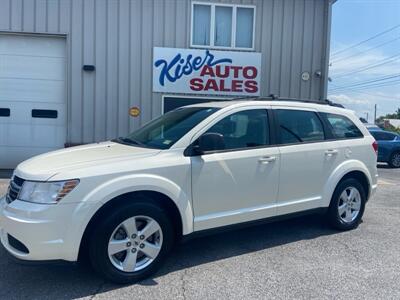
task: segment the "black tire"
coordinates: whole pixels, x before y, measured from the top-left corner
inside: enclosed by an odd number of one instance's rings
[[[174,228],[170,219],[165,211],[157,205],[145,199],[142,199],[116,207],[107,217],[99,221],[89,241],[89,255],[93,268],[105,278],[113,282],[121,284],[132,283],[142,280],[146,278],[157,271],[160,267],[174,243],[175,238]],[[151,218],[159,224],[162,230],[163,240],[159,254],[150,265],[140,270],[132,272],[125,272],[116,268],[112,263],[108,255],[108,246],[110,238],[116,228],[124,221],[135,216],[146,216]]]
[[[336,188],[332,197],[328,212],[328,219],[331,226],[336,229],[343,231],[349,230],[353,229],[357,227],[361,221],[365,209],[366,199],[366,192],[364,188],[358,180],[353,178],[348,178],[341,181]],[[360,210],[356,218],[350,222],[344,221],[342,217],[339,215],[339,211],[338,207],[340,203],[340,198],[343,192],[350,188],[355,188],[359,192],[361,200]]]
[[[400,168],[400,164],[399,159],[398,157],[400,156],[400,152],[398,151],[393,153],[392,153],[388,162],[389,166],[392,168]]]

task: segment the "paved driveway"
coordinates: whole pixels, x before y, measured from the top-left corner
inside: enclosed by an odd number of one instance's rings
[[[6,193],[6,191],[8,184],[9,180],[7,179],[0,179],[0,196]]]
[[[102,299],[285,299],[400,299],[400,170],[380,168],[381,179],[378,193],[368,204],[363,223],[356,230],[348,232],[337,232],[328,228],[320,217],[306,217],[288,221],[254,227],[195,240],[178,247],[161,271],[152,278],[135,285],[121,286],[106,283],[89,269],[85,269],[70,265],[52,265],[28,266],[16,264],[0,246],[0,299],[69,299],[73,298]]]

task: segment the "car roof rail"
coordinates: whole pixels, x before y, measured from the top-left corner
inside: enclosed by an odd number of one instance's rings
[[[252,101],[250,100],[265,101],[289,101],[305,103],[310,103],[324,105],[328,105],[337,107],[344,108],[344,106],[340,104],[327,99],[320,100],[304,99],[298,98],[282,97],[282,98],[276,95],[272,94],[268,96],[261,96],[253,97],[255,96],[249,97],[240,97],[230,99],[232,100],[247,100]]]

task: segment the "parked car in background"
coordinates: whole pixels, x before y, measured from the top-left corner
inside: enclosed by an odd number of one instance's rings
[[[372,135],[378,143],[378,162],[383,162],[388,163],[390,167],[395,168],[400,168],[400,135],[392,132],[381,130],[369,130]]]
[[[377,187],[377,143],[351,110],[326,105],[288,101],[227,101],[197,104],[176,109],[163,115],[127,136],[107,142],[70,148],[41,155],[21,163],[14,172],[8,193],[0,202],[0,241],[13,256],[25,260],[59,260],[76,261],[80,258],[88,257],[97,271],[110,280],[121,283],[136,281],[145,278],[157,270],[175,242],[183,236],[232,225],[308,212],[323,212],[332,226],[340,230],[355,229],[360,222],[367,202]]]
[[[367,124],[364,124],[367,129],[371,131],[372,130],[382,130],[380,127],[375,124],[365,123]]]

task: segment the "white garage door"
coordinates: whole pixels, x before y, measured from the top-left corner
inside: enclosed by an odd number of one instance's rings
[[[65,39],[57,37],[0,34],[0,168],[13,168],[20,162],[35,155],[63,147],[66,140],[66,113],[65,70],[66,66],[65,55]]]

